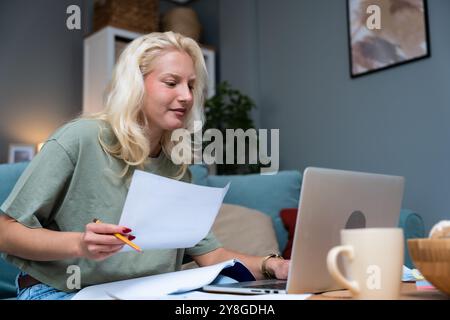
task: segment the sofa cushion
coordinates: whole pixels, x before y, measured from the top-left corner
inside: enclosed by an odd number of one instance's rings
[[[4,164],[0,165],[0,205],[4,202],[10,193],[16,183],[16,182],[28,164],[30,162],[21,162],[23,163],[9,164]],[[10,264],[5,261],[0,257],[0,299],[7,298],[16,297],[15,280],[16,276],[20,270],[14,266]]]
[[[252,255],[262,256],[278,252],[278,244],[273,226],[272,220],[268,215],[256,210],[237,205],[223,204],[212,227],[212,231],[219,241],[223,244],[225,248],[247,254]]]
[[[190,165],[189,168],[192,178],[192,183],[195,184],[200,185],[207,186],[208,169],[206,166],[202,165]]]
[[[279,253],[278,244],[273,226],[272,219],[267,215],[259,211],[241,206],[228,204],[222,204],[218,214],[212,226],[212,230],[217,239],[220,241],[224,248],[250,255],[263,256],[273,253]],[[183,270],[197,267],[196,263],[188,259],[182,267]]]
[[[232,182],[226,196],[225,195],[224,203],[239,205],[260,211],[270,216],[272,219],[279,247],[280,253],[285,248],[288,239],[288,235],[287,231],[284,227],[279,214],[282,208],[297,207],[298,205],[302,176],[299,171],[281,171],[273,175],[247,174],[249,175],[229,175],[217,176],[209,175],[207,178],[207,185],[214,187],[224,187],[228,182]]]
[[[401,212],[399,222],[399,227],[403,228],[404,233],[405,249],[404,264],[409,268],[415,268],[409,253],[407,242],[408,239],[418,238],[422,238],[426,237],[424,222],[420,215],[408,209],[402,209]]]
[[[30,162],[20,162],[22,163],[8,164],[1,164],[0,167],[0,205],[4,202],[12,190],[18,179],[26,167]]]
[[[292,250],[294,234],[295,232],[295,227],[298,209],[294,208],[288,208],[290,209],[285,209],[281,210],[280,215],[280,217],[288,233],[288,240],[286,246],[283,251],[282,254],[285,259],[290,259]]]
[[[15,279],[20,270],[14,266],[4,260],[4,259],[0,258],[0,299],[11,298],[16,297]]]

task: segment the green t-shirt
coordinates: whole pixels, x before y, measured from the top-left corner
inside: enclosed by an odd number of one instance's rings
[[[86,224],[97,218],[106,223],[118,224],[128,191],[130,178],[119,178],[124,162],[109,155],[102,148],[98,140],[99,132],[108,144],[116,140],[109,125],[105,121],[90,119],[81,119],[69,123],[57,130],[27,167],[9,196],[0,208],[2,212],[15,219],[22,224],[31,228],[45,228],[58,231],[84,232]],[[162,250],[146,250],[142,253],[130,252],[121,252],[101,262],[87,259],[70,259],[55,261],[32,261],[9,255],[4,255],[5,259],[16,265],[22,270],[44,283],[63,291],[69,292],[74,291],[67,288],[66,282],[73,273],[67,269],[72,265],[79,266],[81,273],[81,287],[102,283],[175,271],[180,270],[184,255],[200,255],[211,251],[221,246],[213,234],[209,234],[193,248]],[[161,152],[158,158],[151,158],[145,166],[144,171],[171,178],[176,176],[179,168]],[[190,174],[188,170],[181,180],[190,183]]]

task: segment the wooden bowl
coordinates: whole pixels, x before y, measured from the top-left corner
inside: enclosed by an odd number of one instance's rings
[[[450,296],[450,238],[444,239],[409,239],[408,244],[410,255],[416,267],[429,282],[438,289]]]

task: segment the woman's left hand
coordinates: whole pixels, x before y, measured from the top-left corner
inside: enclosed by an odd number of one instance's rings
[[[289,272],[290,260],[285,260],[277,258],[271,258],[267,260],[266,266],[277,279],[283,279],[283,280],[287,279],[288,273]]]

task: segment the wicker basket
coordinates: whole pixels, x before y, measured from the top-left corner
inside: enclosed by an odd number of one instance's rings
[[[438,289],[450,296],[450,239],[408,239],[408,245],[410,254],[415,265],[426,279]]]
[[[94,32],[106,26],[111,26],[140,33],[148,33],[158,31],[159,27],[159,0],[97,0],[94,4],[94,9],[93,30]]]

